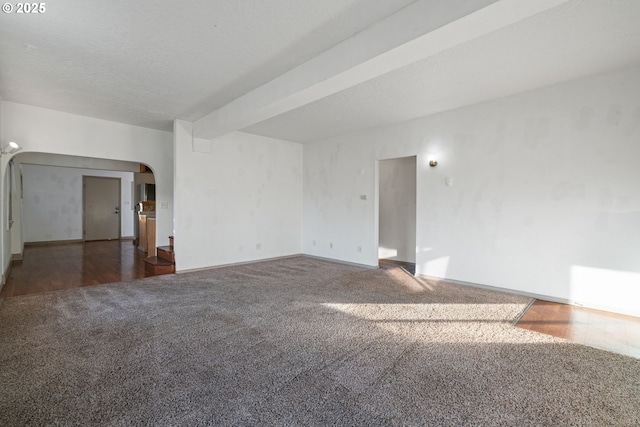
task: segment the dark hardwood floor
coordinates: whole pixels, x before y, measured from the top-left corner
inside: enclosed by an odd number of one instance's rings
[[[145,254],[137,250],[130,240],[115,240],[80,243],[48,244],[28,245],[24,248],[23,261],[14,261],[7,282],[0,292],[0,298],[4,298],[100,284],[134,280],[138,278],[148,277],[153,275],[145,271],[144,262]]]
[[[415,276],[415,263],[408,262],[396,260],[386,259],[379,259],[379,265],[381,268],[390,267],[394,267],[398,266],[402,268],[410,274]]]

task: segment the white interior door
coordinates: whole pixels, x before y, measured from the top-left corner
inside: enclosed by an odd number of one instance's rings
[[[121,185],[120,178],[114,178],[83,176],[83,205],[84,227],[84,241],[120,239],[120,201],[121,197],[120,192]]]

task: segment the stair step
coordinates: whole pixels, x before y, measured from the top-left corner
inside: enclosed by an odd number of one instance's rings
[[[157,247],[157,256],[172,263],[175,263],[175,254],[173,250],[170,246],[161,246]]]
[[[156,256],[152,257],[144,258],[145,266],[145,271],[158,275],[165,274],[169,274],[175,272],[175,265],[171,262],[161,258]]]
[[[149,264],[158,265],[172,265],[173,263],[156,256],[152,256],[144,259],[144,262]]]
[[[173,240],[174,242],[174,236],[169,236],[170,246],[172,250],[174,246]]]

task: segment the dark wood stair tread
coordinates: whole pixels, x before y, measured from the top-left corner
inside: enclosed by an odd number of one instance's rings
[[[158,246],[157,248],[158,250],[162,250],[167,252],[174,253],[173,247],[166,245],[168,246]]]
[[[146,271],[157,275],[174,273],[175,269],[174,263],[155,256],[144,259]]]
[[[156,256],[152,256],[154,257],[148,257],[144,259],[144,262],[149,264],[156,265],[166,266],[173,265],[173,263],[169,261]]]

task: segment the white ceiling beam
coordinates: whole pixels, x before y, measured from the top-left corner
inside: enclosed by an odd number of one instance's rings
[[[240,97],[194,122],[194,137],[210,139],[244,128],[292,110],[389,72],[416,62],[564,3],[569,0],[420,0],[333,47],[314,58]]]

